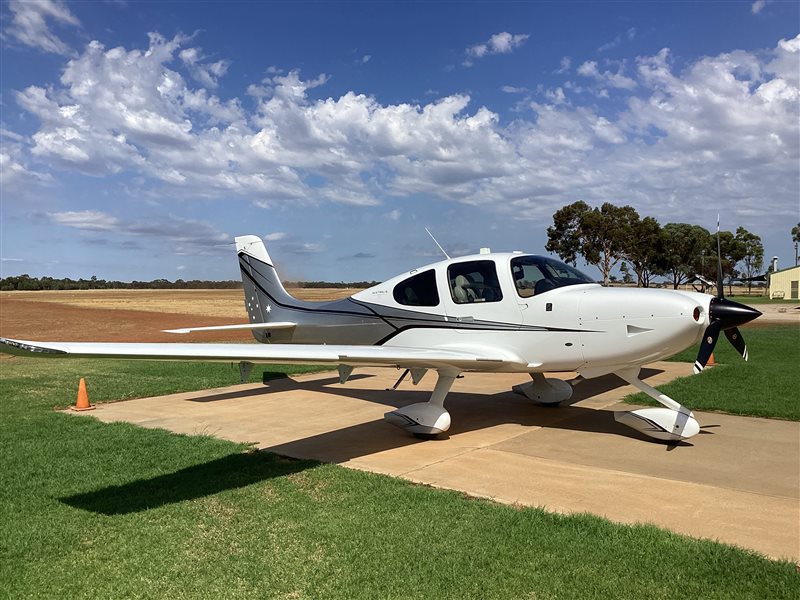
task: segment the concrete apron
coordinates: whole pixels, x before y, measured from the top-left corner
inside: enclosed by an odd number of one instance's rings
[[[454,422],[445,440],[419,441],[383,421],[383,412],[427,399],[437,377],[429,373],[417,387],[406,380],[397,391],[386,391],[400,374],[395,369],[358,369],[346,385],[339,384],[337,374],[324,373],[253,384],[99,405],[90,415],[106,422],[121,421],[188,434],[208,434],[238,442],[247,442],[281,455],[341,464],[346,467],[402,477],[410,481],[459,491],[505,503],[540,507],[560,513],[592,513],[620,523],[649,523],[694,537],[708,538],[758,551],[770,557],[800,561],[800,423],[708,413],[695,413],[703,429],[692,441],[673,446],[655,442],[614,421],[613,409],[631,408],[618,400],[635,390],[614,376],[574,382],[574,398],[557,408],[542,408],[509,391],[512,385],[530,380],[526,375],[468,374],[458,380],[445,402]],[[691,364],[660,362],[644,370],[642,376],[653,386],[690,373]]]

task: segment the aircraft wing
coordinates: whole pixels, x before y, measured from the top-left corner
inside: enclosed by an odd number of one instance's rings
[[[38,342],[0,338],[0,351],[16,355],[55,358],[106,358],[181,361],[236,362],[298,364],[345,364],[353,366],[389,366],[434,368],[451,367],[463,370],[495,370],[505,365],[532,366],[517,357],[498,350],[468,349],[428,349],[416,347],[388,346],[273,344],[165,343],[104,343],[82,342]]]

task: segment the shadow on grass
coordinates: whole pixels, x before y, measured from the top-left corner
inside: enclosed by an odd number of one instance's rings
[[[107,515],[118,515],[140,512],[188,500],[192,500],[215,494],[222,491],[244,487],[254,483],[295,473],[319,466],[317,461],[287,459],[264,451],[255,451],[229,455],[219,459],[186,468],[172,473],[135,481],[125,484],[59,498],[61,502],[75,508]]]

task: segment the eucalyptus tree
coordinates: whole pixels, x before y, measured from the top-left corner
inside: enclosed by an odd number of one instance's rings
[[[553,216],[554,225],[547,229],[548,240],[546,249],[557,254],[564,261],[575,264],[578,256],[583,257],[587,264],[597,267],[603,275],[603,285],[609,285],[611,270],[622,260],[628,239],[631,235],[633,224],[639,220],[639,214],[630,206],[619,207],[607,202],[600,207],[593,208],[581,200],[558,209]]]
[[[685,223],[669,223],[663,227],[661,236],[663,269],[674,289],[692,279],[696,274],[702,270],[702,257],[710,254],[709,250],[712,246],[712,236],[705,228]],[[714,243],[713,259],[712,263],[716,265],[716,244]]]
[[[735,238],[741,246],[742,250],[742,258],[740,259],[743,265],[743,273],[748,281],[748,292],[750,292],[752,287],[752,279],[763,267],[764,248],[760,237],[742,227],[737,228]]]
[[[737,268],[738,263],[744,258],[745,252],[745,247],[741,240],[729,231],[721,231],[719,234],[719,248],[720,252],[723,280],[727,282],[729,289],[728,294],[732,296],[732,282],[740,273]],[[712,234],[710,238],[710,246],[706,252],[705,269],[701,274],[711,280],[716,282],[717,270],[717,234]]]
[[[653,275],[662,274],[664,269],[662,228],[656,219],[649,217],[638,219],[638,214],[636,220],[630,224],[630,231],[625,242],[623,256],[629,263],[637,278],[637,287],[649,287]]]

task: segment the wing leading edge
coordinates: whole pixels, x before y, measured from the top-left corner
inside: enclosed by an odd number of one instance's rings
[[[395,346],[269,344],[139,343],[47,342],[40,342],[0,338],[0,351],[14,355],[56,358],[104,358],[182,361],[226,362],[239,361],[257,363],[347,364],[354,366],[388,366],[436,368],[443,367],[453,367],[462,370],[494,370],[511,365],[517,367],[532,366],[517,357],[495,351],[479,351],[472,349],[430,349]]]

